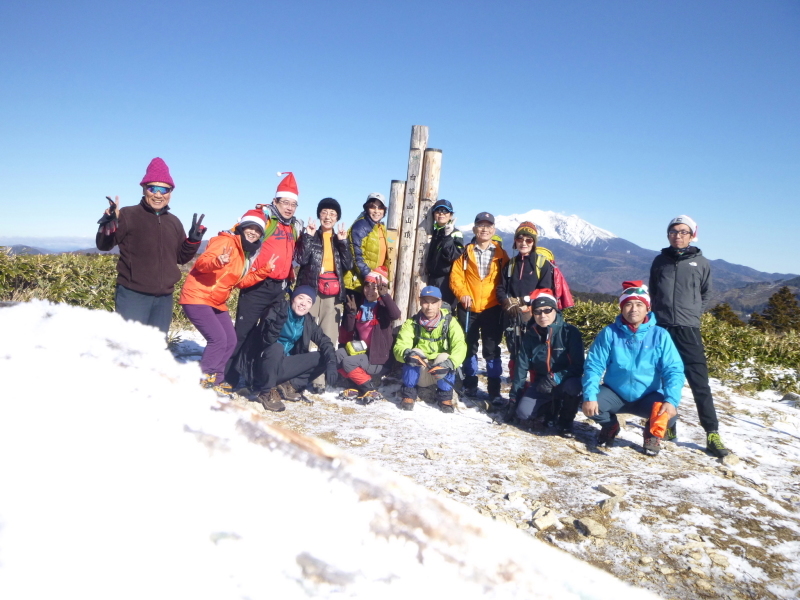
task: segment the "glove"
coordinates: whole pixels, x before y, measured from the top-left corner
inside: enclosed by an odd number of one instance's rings
[[[404,352],[403,356],[405,363],[412,366],[421,367],[428,368],[427,359],[419,350],[413,349],[409,349]]]
[[[551,394],[553,389],[557,384],[552,374],[548,374],[547,376],[543,377],[537,377],[535,384],[537,392],[541,394]]]
[[[339,373],[335,362],[327,364],[326,372],[325,377],[326,385],[329,387],[335,386],[337,382],[339,377]]]
[[[202,240],[203,236],[207,229],[202,223],[205,215],[201,214],[199,220],[196,213],[194,213],[193,218],[192,225],[187,236],[190,242],[194,243],[198,243]]]
[[[107,224],[113,221],[116,221],[116,215],[115,213],[111,214],[106,214],[104,213],[97,223],[102,226]]]
[[[453,363],[450,359],[448,359],[436,365],[435,365],[428,369],[428,373],[436,379],[437,381],[445,378],[451,374],[454,371],[455,367]]]
[[[510,314],[513,315],[517,313],[519,309],[519,299],[515,297],[508,297],[503,300],[503,309]]]

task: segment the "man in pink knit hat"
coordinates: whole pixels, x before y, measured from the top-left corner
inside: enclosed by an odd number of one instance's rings
[[[165,161],[157,157],[150,162],[140,184],[143,190],[141,201],[136,205],[119,209],[119,195],[113,201],[109,198],[110,206],[99,221],[96,243],[98,250],[108,251],[119,245],[120,257],[117,264],[118,275],[115,296],[115,310],[126,319],[137,321],[157,328],[167,334],[172,318],[174,285],[180,280],[181,274],[178,264],[186,264],[195,256],[206,228],[202,224],[203,215],[198,219],[195,212],[188,238],[179,219],[169,212],[171,195],[175,185]]]

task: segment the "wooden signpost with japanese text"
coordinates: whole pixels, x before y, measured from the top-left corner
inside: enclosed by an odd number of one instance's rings
[[[408,314],[415,314],[419,309],[419,294],[427,283],[426,259],[432,228],[432,216],[429,211],[438,198],[442,158],[442,153],[441,149],[427,148],[424,153],[419,205],[418,210],[416,235],[411,288],[408,307]]]

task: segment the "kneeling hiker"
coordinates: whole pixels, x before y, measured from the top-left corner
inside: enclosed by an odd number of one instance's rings
[[[436,399],[443,412],[454,412],[453,387],[455,380],[457,366],[463,362],[466,356],[467,349],[462,328],[451,316],[448,310],[442,310],[442,293],[437,287],[427,286],[420,293],[420,311],[414,316],[403,323],[394,347],[394,356],[400,362],[404,362],[402,373],[402,401],[399,407],[405,410],[413,410],[417,396],[417,387],[427,387],[436,384],[437,388]]]
[[[516,416],[521,426],[528,427],[533,419],[541,415],[557,420],[560,436],[573,438],[573,422],[577,412],[581,395],[581,379],[584,362],[584,347],[579,329],[564,322],[561,312],[557,310],[557,300],[550,289],[538,289],[531,293],[530,302],[533,318],[529,323],[518,347],[512,387],[512,399],[521,396],[515,407]],[[529,373],[531,374],[531,383],[522,390]]]
[[[244,363],[239,368],[247,377],[264,408],[271,411],[281,411],[286,409],[280,397],[288,401],[308,400],[301,394],[311,380],[322,374],[326,374],[326,381],[333,382],[337,377],[335,350],[332,343],[309,313],[317,294],[310,286],[300,285],[293,291],[290,305],[284,296],[275,301],[263,314],[258,324],[247,337],[243,349]],[[319,352],[309,352],[310,341],[319,348]]]
[[[353,295],[348,296],[343,326],[348,343],[336,353],[340,368],[339,372],[356,386],[342,392],[341,397],[348,399],[359,398],[362,403],[367,404],[383,398],[373,385],[373,377],[378,377],[387,371],[392,357],[392,322],[401,317],[401,312],[388,291],[388,284],[378,270],[367,275],[363,288],[364,300],[359,308]]]
[[[589,351],[584,368],[583,383],[583,413],[601,425],[596,445],[611,447],[620,429],[616,414],[626,413],[649,419],[644,428],[644,449],[646,454],[655,455],[660,451],[660,438],[652,434],[649,420],[656,402],[662,403],[657,416],[668,415],[670,427],[675,421],[684,381],[684,368],[679,354],[668,332],[656,325],[656,317],[650,312],[650,298],[641,281],[623,282],[623,292],[620,298],[620,314],[612,324],[605,327],[596,337]]]

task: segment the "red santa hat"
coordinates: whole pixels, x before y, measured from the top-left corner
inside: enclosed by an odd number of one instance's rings
[[[651,303],[647,285],[646,287],[641,280],[635,280],[633,281],[626,281],[622,283],[623,291],[619,299],[620,309],[628,300],[637,299],[645,303],[649,310]]]
[[[262,235],[264,233],[266,225],[263,210],[253,209],[255,210],[248,210],[241,218],[238,225],[241,228],[254,225],[260,227]]]
[[[526,298],[532,308],[536,309],[537,308],[547,307],[558,308],[558,303],[553,291],[547,287],[542,289],[534,289]]]
[[[292,172],[278,172],[276,175],[281,176],[285,175],[284,179],[279,183],[276,193],[275,198],[285,198],[297,201],[299,192],[295,178]]]

